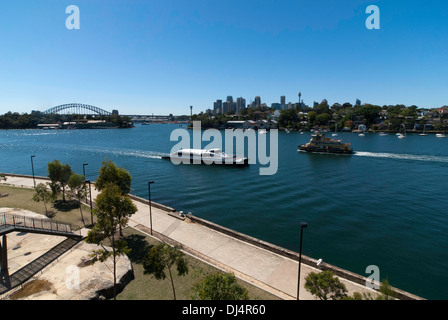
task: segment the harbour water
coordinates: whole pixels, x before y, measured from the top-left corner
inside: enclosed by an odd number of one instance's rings
[[[368,133],[363,138],[354,133],[339,133],[338,139],[352,143],[356,152],[353,156],[312,154],[297,152],[297,146],[309,141],[311,133],[278,132],[278,172],[274,175],[259,175],[259,169],[263,166],[257,164],[242,168],[199,165],[174,165],[168,160],[161,160],[160,155],[169,153],[177,141],[170,141],[170,133],[180,126],[170,124],[153,124],[130,129],[84,130],[0,130],[0,173],[32,174],[31,155],[35,155],[33,162],[35,175],[46,176],[47,163],[55,159],[69,164],[75,172],[82,174],[85,162],[86,179],[95,180],[102,161],[109,159],[132,174],[132,193],[147,199],[149,179],[156,181],[151,186],[151,199],[158,202],[285,248],[298,251],[301,220],[309,223],[303,237],[303,253],[312,257],[365,276],[367,266],[374,265],[379,267],[381,279],[386,278],[393,286],[428,299],[447,299],[448,276],[445,271],[448,264],[448,199],[446,189],[448,178],[448,139],[408,134],[406,139],[398,139],[393,133],[386,136]]]

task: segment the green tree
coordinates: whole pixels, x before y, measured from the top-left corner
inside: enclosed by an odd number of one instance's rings
[[[327,101],[325,100],[322,101],[322,102],[317,105],[317,106],[312,109],[318,114],[326,113],[331,114],[330,108]]]
[[[333,272],[329,271],[323,271],[319,273],[311,272],[305,279],[305,289],[309,292],[317,297],[321,300],[336,300],[341,299],[347,296],[347,290],[344,284],[335,276]]]
[[[122,168],[117,167],[112,161],[107,160],[102,163],[102,167],[100,168],[98,177],[95,185],[96,189],[100,191],[104,189],[107,185],[111,183],[117,185],[120,189],[122,194],[124,195],[129,193],[131,189],[131,182],[132,178],[128,171]]]
[[[322,114],[318,114],[315,119],[316,124],[321,125],[326,125],[332,118],[330,114],[326,113],[320,113]]]
[[[390,285],[387,279],[384,279],[381,283],[379,291],[380,291],[380,295],[378,299],[381,300],[395,300],[397,296],[396,292],[394,290]]]
[[[59,160],[55,160],[52,162],[48,163],[48,167],[47,169],[48,173],[48,177],[49,177],[51,181],[50,186],[55,198],[62,190],[63,202],[66,202],[65,195],[65,189],[72,173],[71,167],[68,164],[62,165]]]
[[[116,238],[121,226],[126,224],[128,220],[127,218],[138,210],[129,197],[122,195],[121,191],[117,185],[110,184],[103,189],[96,199],[97,208],[94,209],[94,213],[97,217],[97,221],[94,227],[89,232],[85,242],[101,245],[102,249],[97,250],[92,253],[93,263],[99,261],[103,262],[112,256],[113,261],[113,271],[114,285],[113,289],[114,299],[116,299],[116,273],[117,257],[121,255],[128,254],[130,251],[124,238]],[[112,251],[104,246],[105,241],[111,245]]]
[[[47,208],[46,203],[52,200],[52,196],[53,196],[49,189],[48,189],[46,184],[42,183],[39,183],[35,188],[36,193],[33,196],[33,200],[36,202],[41,202],[41,200],[44,204],[45,210],[46,215],[48,215],[48,211]]]
[[[286,110],[282,110],[278,120],[278,125],[283,128],[291,127],[296,125],[299,121],[299,118],[296,110],[294,109],[290,109]]]
[[[314,111],[310,111],[310,113],[309,111],[307,115],[307,119],[309,123],[309,124],[313,125],[316,119],[317,115],[318,114]]]
[[[206,278],[194,284],[193,289],[193,295],[192,299],[207,300],[249,300],[248,292],[244,287],[238,284],[236,278],[233,274],[229,273],[217,273],[206,276]]]
[[[366,122],[366,125],[369,129],[371,126],[379,116],[380,110],[381,112],[381,107],[379,106],[367,104],[362,106],[356,107],[355,111],[355,115],[362,116],[363,116]]]
[[[68,184],[70,190],[74,195],[78,201],[80,210],[81,218],[84,224],[84,219],[83,217],[81,199],[85,198],[87,195],[87,189],[85,183],[85,177],[82,175],[77,174],[73,172],[69,179]]]
[[[143,264],[144,270],[144,274],[150,274],[154,276],[156,280],[162,280],[166,278],[165,268],[166,270],[167,268],[170,279],[173,292],[174,300],[176,300],[175,287],[171,268],[174,265],[176,265],[177,272],[179,276],[185,276],[188,272],[188,263],[184,256],[183,252],[181,251],[179,246],[170,246],[164,243],[161,243],[157,245],[152,247],[145,257]]]

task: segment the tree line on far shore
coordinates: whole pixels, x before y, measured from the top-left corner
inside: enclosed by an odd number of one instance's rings
[[[30,113],[9,112],[2,115],[0,115],[0,129],[33,129],[37,128],[38,124],[53,124],[86,120],[104,120],[119,127],[127,127],[127,124],[131,123],[131,119],[127,116],[114,115],[108,116],[78,115],[74,114],[70,115],[48,114],[45,114],[39,111],[34,111]]]
[[[361,104],[353,105],[347,102],[342,104],[336,102],[330,106],[325,99],[322,102],[311,107],[297,104],[293,109],[279,110],[278,125],[280,129],[309,130],[316,127],[327,128],[331,130],[341,130],[345,128],[350,130],[357,129],[357,125],[361,123],[367,126],[367,130],[399,131],[403,124],[408,128],[413,128],[416,124],[422,129],[424,125],[431,125],[432,130],[437,131],[443,131],[446,125],[444,120],[448,120],[448,112],[439,113],[439,109],[448,109],[448,105],[440,108],[425,109],[414,105],[410,106],[406,106],[402,104],[392,105],[385,105]],[[245,108],[238,115],[234,111],[224,114],[213,114],[201,113],[193,115],[192,121],[201,121],[202,128],[224,128],[228,120],[259,120],[266,119],[274,115],[275,109],[267,107],[257,107],[255,108]]]
[[[433,130],[443,131],[445,126],[444,119],[448,117],[446,113],[439,114],[438,109],[422,109],[414,105],[409,107],[402,105],[386,105],[382,106],[369,104],[357,105],[354,106],[349,103],[340,104],[336,103],[331,106],[324,100],[319,104],[312,108],[297,108],[282,111],[278,119],[278,124],[280,128],[302,129],[307,130],[316,127],[325,127],[331,130],[347,128],[348,130],[357,129],[357,124],[364,124],[368,130],[376,131],[380,130],[389,131],[399,131],[403,124],[408,128],[413,129],[416,124],[422,129],[424,125],[432,125]],[[425,110],[425,116],[420,115]]]

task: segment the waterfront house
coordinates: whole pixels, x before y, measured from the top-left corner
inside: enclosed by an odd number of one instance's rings
[[[246,120],[242,121],[227,121],[226,127],[228,128],[235,129],[253,129],[255,128],[257,123],[255,121],[249,120]]]
[[[273,120],[266,120],[265,119],[257,121],[257,125],[258,129],[264,129],[268,130],[273,129],[277,129],[277,121]]]
[[[57,124],[38,124],[37,127],[39,129],[46,129],[44,130],[51,129],[56,129],[60,128],[60,124],[56,123]]]

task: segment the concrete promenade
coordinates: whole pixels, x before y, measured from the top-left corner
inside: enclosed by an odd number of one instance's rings
[[[239,278],[263,289],[283,299],[292,300],[297,298],[298,254],[293,252],[241,234],[195,217],[182,217],[173,209],[154,203],[152,207],[152,236],[171,244],[179,243],[186,253],[205,261],[227,272],[232,272]],[[328,269],[334,271],[347,288],[350,295],[356,292],[362,292],[374,293],[375,291],[365,286],[365,278],[342,269],[323,263],[318,268],[314,259],[302,255],[300,300],[313,300],[317,299],[304,289],[305,277],[311,272],[317,272]],[[147,234],[151,234],[150,225],[150,212],[147,200],[132,197],[138,211],[130,219],[129,226]],[[0,184],[33,188],[33,179],[29,177],[7,175],[7,181],[2,181]],[[396,289],[400,299],[422,299],[409,293]],[[94,200],[98,193],[92,186],[92,199]],[[36,177],[36,184],[49,181]]]

